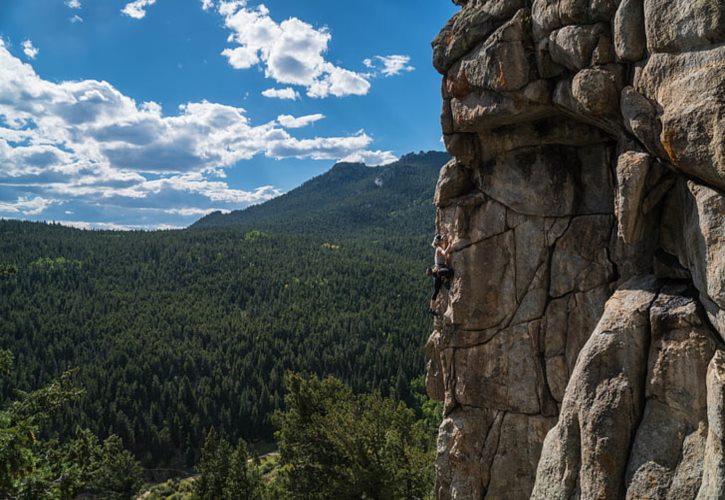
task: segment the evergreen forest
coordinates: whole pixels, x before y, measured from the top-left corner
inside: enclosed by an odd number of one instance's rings
[[[434,230],[433,192],[440,167],[449,159],[444,153],[408,154],[390,166],[371,168],[358,164],[340,164],[279,198],[239,212],[210,214],[186,230],[141,232],[85,231],[50,223],[0,221],[0,348],[13,353],[14,367],[0,384],[0,398],[6,406],[19,392],[44,387],[73,369],[73,382],[84,391],[53,411],[43,431],[44,437],[72,443],[85,430],[117,447],[119,441],[147,468],[188,468],[201,461],[203,443],[212,428],[218,442],[270,442],[284,421],[281,411],[286,408],[285,380],[295,373],[310,377],[333,376],[355,394],[374,394],[402,404],[420,418],[425,341],[432,321],[426,313],[430,284],[423,271],[431,257],[430,240]],[[281,446],[294,446],[287,436]],[[403,423],[413,417],[402,411]]]

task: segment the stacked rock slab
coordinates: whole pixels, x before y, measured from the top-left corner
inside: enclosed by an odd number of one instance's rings
[[[441,124],[446,147],[455,158],[441,170],[435,197],[438,230],[450,236],[455,249],[450,263],[456,272],[451,289],[443,295],[428,345],[428,393],[445,407],[438,440],[436,494],[438,498],[725,498],[724,416],[725,330],[725,3],[714,0],[454,0],[461,7],[433,42],[433,64],[443,76]]]

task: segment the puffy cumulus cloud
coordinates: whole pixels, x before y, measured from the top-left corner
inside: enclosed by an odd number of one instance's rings
[[[71,23],[83,23],[84,21],[84,19],[78,15],[74,15],[69,19]]]
[[[80,0],[66,0],[65,4],[70,8],[75,9],[80,9],[82,6]]]
[[[410,63],[410,57],[406,55],[390,55],[388,56],[377,56],[373,59],[370,58],[363,60],[363,64],[368,68],[372,69],[374,71],[369,75],[374,76],[381,74],[386,77],[401,75],[404,72],[410,72],[416,69],[408,63]]]
[[[202,6],[205,10],[214,6],[223,17],[225,25],[231,32],[228,41],[237,45],[221,52],[235,69],[247,69],[260,64],[264,68],[265,76],[281,84],[303,86],[310,97],[321,98],[331,96],[364,95],[369,92],[370,83],[365,75],[335,65],[324,58],[332,36],[326,28],[317,28],[295,17],[280,22],[274,21],[265,5],[250,7],[245,0],[225,0],[215,3],[204,0]]]
[[[277,118],[277,122],[282,126],[286,128],[301,128],[316,122],[325,118],[325,115],[317,113],[317,114],[306,115],[299,117],[295,117],[291,115],[279,115]]]
[[[22,46],[24,54],[30,59],[34,59],[38,56],[39,50],[33,44],[31,40],[27,39],[22,42]]]
[[[261,92],[264,97],[281,99],[284,100],[296,100],[300,97],[298,92],[292,88],[288,87],[287,88],[279,89],[273,88],[267,89]]]
[[[360,74],[326,63],[326,74],[321,78],[312,83],[308,89],[307,96],[322,98],[332,95],[339,97],[350,95],[366,95],[372,85],[364,78]]]
[[[125,5],[121,12],[127,16],[136,19],[143,19],[146,15],[146,9],[156,3],[156,0],[136,0]]]
[[[367,152],[373,139],[362,131],[349,136],[297,139],[287,130],[305,126],[324,118],[320,113],[298,117],[283,115],[268,123],[253,124],[243,108],[204,101],[184,104],[172,114],[165,114],[158,103],[138,103],[107,82],[94,80],[50,82],[37,75],[32,66],[12,55],[0,39],[0,131],[0,199],[2,203],[0,214],[52,215],[58,204],[75,214],[86,213],[89,206],[121,206],[116,212],[135,213],[131,209],[183,210],[192,207],[199,211],[214,209],[236,209],[264,201],[280,194],[273,186],[264,186],[248,191],[230,187],[225,179],[225,170],[258,155],[281,159],[292,158],[335,160],[356,155],[378,155],[386,152]],[[179,212],[175,215],[186,217],[198,212]]]

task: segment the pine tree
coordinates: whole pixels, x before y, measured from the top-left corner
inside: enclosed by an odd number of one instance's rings
[[[20,393],[19,398],[0,411],[0,498],[12,498],[25,499],[48,498],[72,499],[84,492],[101,495],[105,498],[126,499],[134,498],[142,483],[142,470],[138,462],[123,446],[119,437],[112,434],[101,446],[96,436],[86,429],[77,429],[76,438],[62,445],[56,440],[45,441],[39,437],[51,418],[70,402],[77,400],[83,393],[72,382],[73,372],[68,372],[46,387],[29,393]],[[0,375],[8,376],[13,368],[13,357],[6,351],[0,351]]]
[[[407,407],[404,402],[382,397],[379,393],[356,395],[343,383],[333,378],[302,377],[298,375],[288,375],[287,380],[286,411],[276,412],[274,420],[279,429],[276,435],[280,449],[281,461],[281,485],[288,498],[423,498],[429,494],[432,484],[432,468],[434,447],[426,426],[417,424],[415,412]]]
[[[198,479],[194,482],[194,492],[195,498],[202,499],[219,499],[223,498],[226,481],[229,474],[229,460],[231,451],[227,442],[219,437],[213,426],[207,433],[204,440],[200,461],[197,468],[199,475]]]
[[[224,500],[253,500],[262,498],[262,484],[257,464],[250,458],[246,443],[240,439],[232,454],[229,466],[229,473],[227,477],[224,492]]]

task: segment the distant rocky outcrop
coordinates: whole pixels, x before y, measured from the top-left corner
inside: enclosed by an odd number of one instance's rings
[[[446,147],[455,158],[441,170],[435,197],[438,230],[451,236],[457,250],[450,259],[456,274],[428,344],[428,395],[444,402],[444,419],[439,431],[436,492],[438,498],[562,499],[725,498],[725,44],[725,2],[715,0],[453,0],[461,7],[433,42],[433,64],[443,76],[441,123]]]

